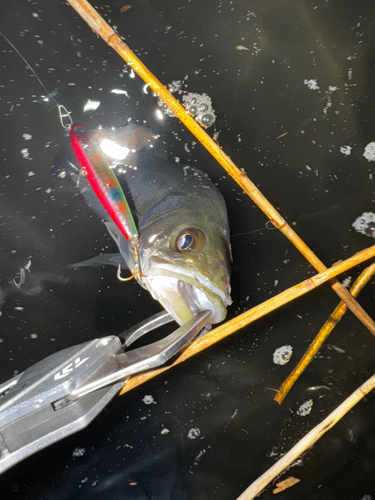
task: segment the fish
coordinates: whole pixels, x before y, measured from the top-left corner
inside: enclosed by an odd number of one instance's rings
[[[200,310],[211,310],[209,322],[213,325],[224,320],[231,301],[230,273],[231,261],[230,238],[227,210],[223,196],[205,173],[198,168],[171,162],[160,146],[160,138],[143,126],[128,125],[117,129],[102,128],[88,133],[90,144],[96,144],[101,148],[102,161],[110,164],[116,175],[130,208],[138,233],[137,256],[131,246],[99,201],[87,179],[80,174],[79,164],[70,151],[63,161],[60,155],[53,168],[53,173],[61,178],[70,176],[90,207],[104,222],[109,233],[117,244],[121,257],[117,258],[112,254],[98,256],[99,264],[126,266],[139,282],[169,313],[178,324],[183,325]],[[87,265],[95,265],[95,258],[87,261]],[[78,263],[76,268],[86,264]]]

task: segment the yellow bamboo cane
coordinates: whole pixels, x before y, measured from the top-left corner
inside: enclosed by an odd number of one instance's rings
[[[295,368],[283,383],[274,398],[275,401],[281,404],[296,381],[306,368],[327,338],[345,313],[347,309],[344,303],[340,302],[321,329]],[[375,262],[374,262],[363,271],[354,283],[350,290],[352,296],[357,297],[361,290],[368,282],[375,273]]]

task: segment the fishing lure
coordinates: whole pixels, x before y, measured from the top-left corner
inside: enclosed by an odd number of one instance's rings
[[[129,206],[120,184],[113,170],[105,158],[98,142],[92,139],[90,135],[86,135],[82,126],[74,123],[69,126],[69,135],[74,153],[81,167],[81,171],[86,177],[98,199],[108,214],[125,238],[129,241],[134,252],[136,264],[134,273],[128,278],[122,278],[120,274],[121,269],[119,265],[117,276],[122,281],[127,281],[135,276],[142,276],[140,269],[138,255],[138,247],[139,241],[138,232]]]

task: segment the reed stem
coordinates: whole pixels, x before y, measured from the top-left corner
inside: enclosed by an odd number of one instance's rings
[[[283,383],[274,398],[275,401],[281,404],[294,384],[306,368],[327,338],[346,312],[347,308],[343,302],[340,302],[321,329],[297,365],[287,378]],[[374,262],[363,271],[354,283],[350,290],[353,297],[357,297],[361,290],[368,282],[375,273],[375,262]]]
[[[319,424],[315,427],[305,436],[285,455],[279,460],[269,469],[248,487],[236,500],[251,500],[260,494],[269,483],[273,480],[291,464],[303,453],[307,450],[325,434],[329,430],[351,409],[371,391],[375,388],[375,374],[357,389],[342,403]]]

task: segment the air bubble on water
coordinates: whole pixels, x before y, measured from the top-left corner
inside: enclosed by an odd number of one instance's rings
[[[156,404],[156,402],[152,396],[150,395],[145,395],[142,401],[144,402],[144,404],[148,405],[152,404]]]
[[[190,439],[194,439],[198,438],[201,434],[201,429],[198,427],[192,427],[188,432],[187,437]]]
[[[371,161],[375,161],[375,142],[370,142],[370,143],[366,145],[363,155],[369,162]]]
[[[189,114],[194,117],[197,122],[204,127],[207,128],[211,127],[214,123],[216,119],[215,111],[212,107],[212,102],[210,97],[206,93],[201,94],[189,92],[182,90],[183,82],[178,79],[167,85],[171,93],[178,92],[178,94],[184,94],[182,98],[183,105]],[[159,99],[158,102],[158,106],[163,113],[172,117],[176,115]]]
[[[208,113],[204,115],[203,115],[200,121],[203,126],[207,128],[211,127],[215,121],[215,116],[212,114]]]
[[[287,364],[290,360],[292,356],[293,352],[293,349],[291,345],[284,345],[283,347],[277,348],[273,354],[273,361],[274,363],[279,365],[283,365]]]
[[[196,105],[195,104],[191,104],[188,108],[189,113],[194,116],[195,115],[198,113],[198,109]]]
[[[178,92],[181,90],[183,83],[181,80],[175,80],[168,84],[169,90],[172,94],[174,92]]]
[[[85,453],[86,452],[85,448],[81,448],[77,447],[73,450],[72,455],[74,457],[82,457]]]
[[[215,113],[212,107],[212,102],[210,97],[206,93],[200,94],[190,92],[183,96],[183,103],[188,112],[204,127],[207,128],[213,125],[216,119]]]
[[[369,237],[375,237],[375,213],[369,212],[365,212],[354,221],[352,225],[356,231]]]
[[[342,286],[345,288],[349,288],[351,284],[352,279],[349,275],[349,277],[346,277],[342,282]]]
[[[297,411],[297,415],[302,416],[306,416],[311,413],[312,408],[313,404],[313,400],[311,399],[309,399],[300,406]]]
[[[340,152],[345,155],[347,155],[347,156],[351,154],[352,147],[347,145],[343,145],[345,146],[340,146]]]
[[[175,116],[173,112],[169,109],[163,101],[159,100],[158,101],[158,106],[164,114],[165,114],[169,116],[173,117]],[[162,119],[162,115],[161,118],[158,119]]]

